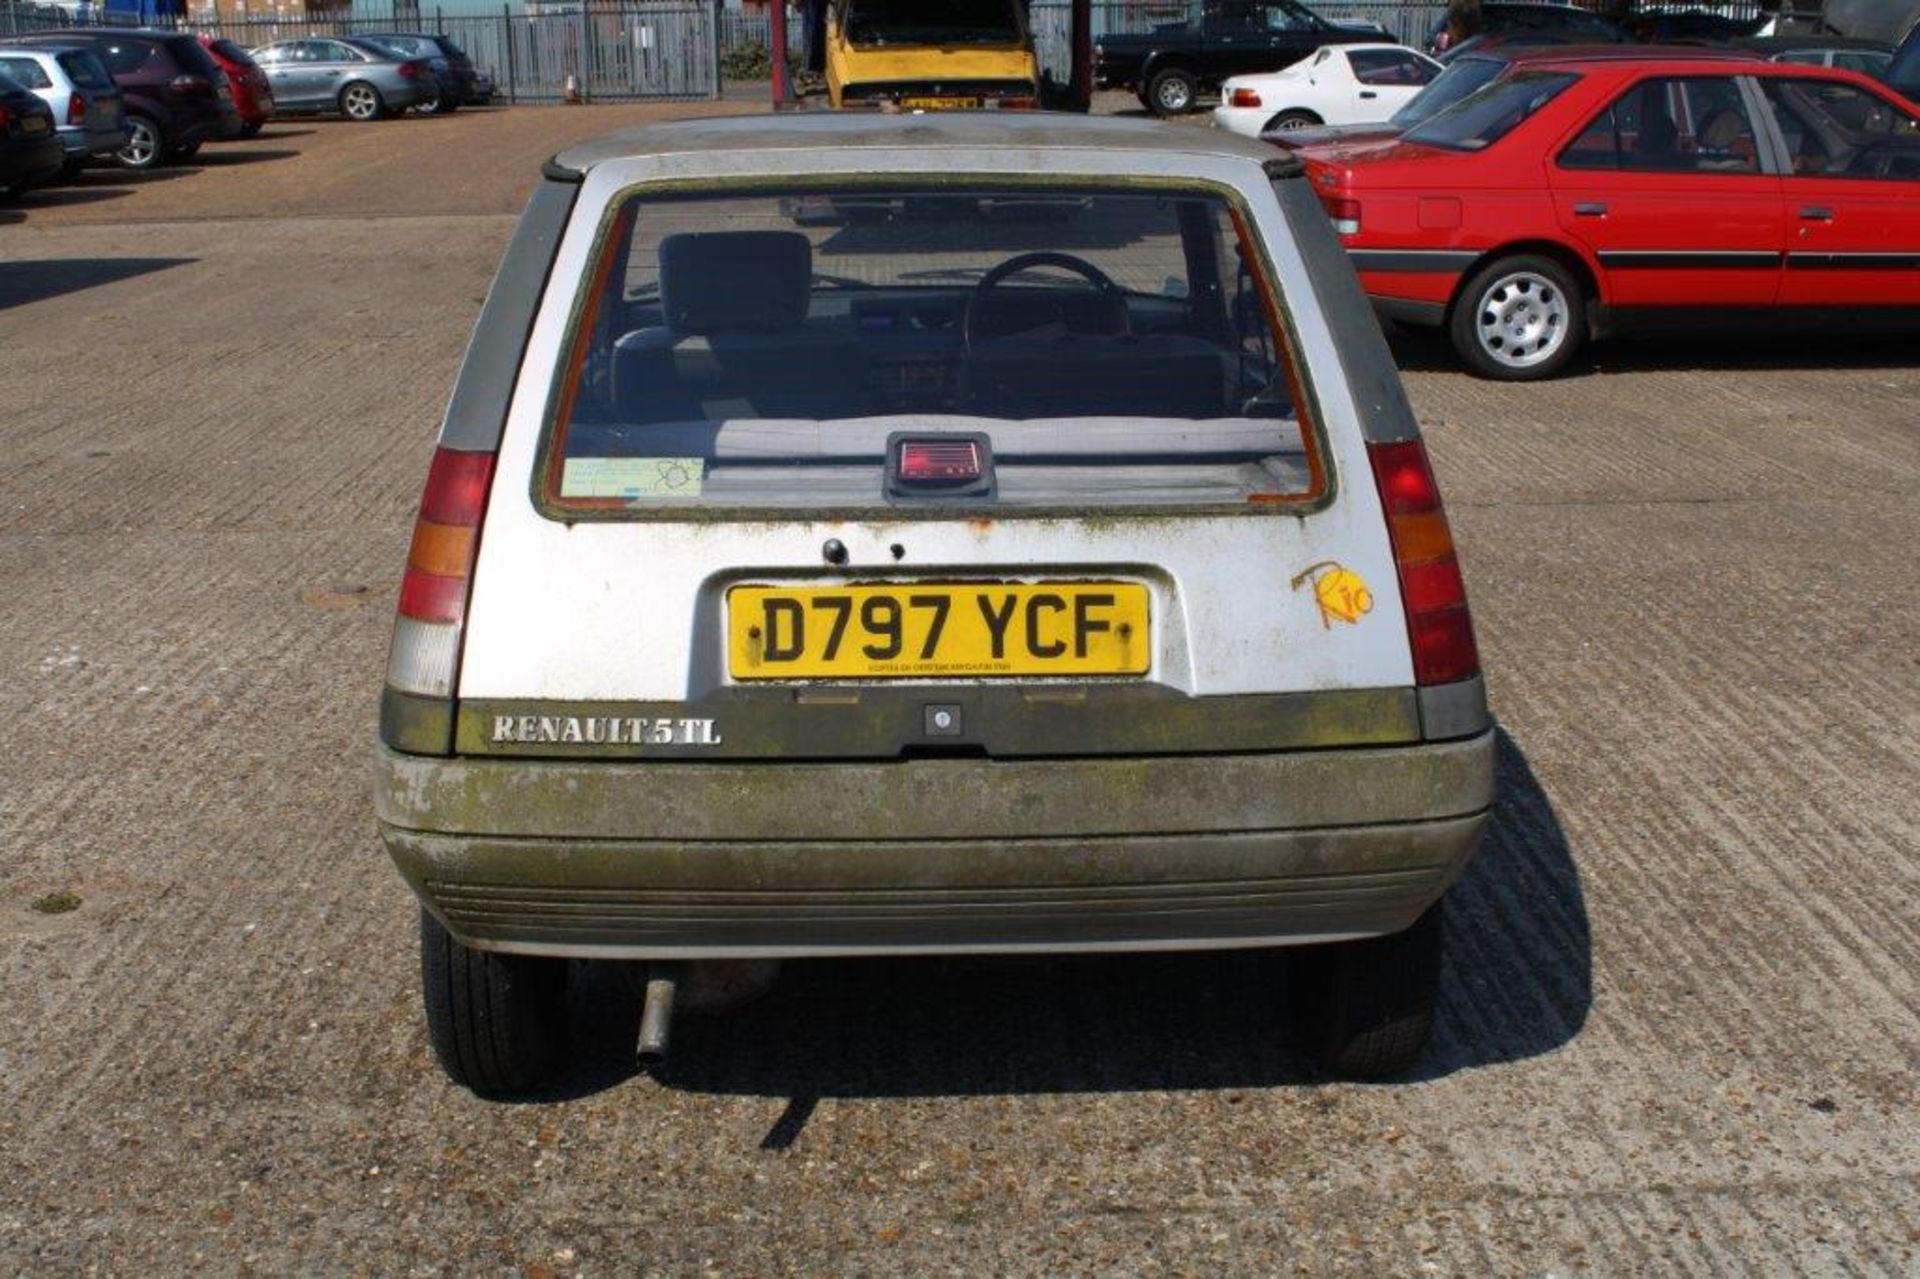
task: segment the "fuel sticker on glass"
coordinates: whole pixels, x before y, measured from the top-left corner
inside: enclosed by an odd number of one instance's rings
[[[705,460],[701,458],[641,457],[637,458],[570,458],[565,461],[561,484],[561,496],[569,498],[612,498],[638,503],[649,499],[697,497],[704,485]]]

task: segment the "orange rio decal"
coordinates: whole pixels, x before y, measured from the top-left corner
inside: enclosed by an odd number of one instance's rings
[[[1322,561],[1309,566],[1291,580],[1292,589],[1297,590],[1311,580],[1323,628],[1330,628],[1333,620],[1354,624],[1373,608],[1373,599],[1370,589],[1358,574],[1334,561]]]

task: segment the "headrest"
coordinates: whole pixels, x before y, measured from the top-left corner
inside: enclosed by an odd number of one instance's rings
[[[1700,142],[1706,148],[1717,151],[1727,151],[1745,134],[1746,127],[1740,115],[1731,109],[1723,108],[1716,112],[1707,122],[1701,133]]]
[[[661,296],[667,325],[676,332],[694,334],[751,331],[767,332],[797,327],[806,319],[811,287],[811,246],[805,235],[787,230],[672,234],[661,241],[658,252]]]

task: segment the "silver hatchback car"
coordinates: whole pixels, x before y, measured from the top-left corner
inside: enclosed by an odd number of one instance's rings
[[[70,47],[0,46],[0,74],[8,75],[39,96],[54,112],[56,126],[66,157],[62,175],[71,178],[93,158],[110,158],[127,144],[129,133],[121,96],[108,70],[92,49],[78,45]]]
[[[277,110],[284,112],[337,112],[354,121],[372,121],[437,100],[441,88],[426,59],[406,57],[368,41],[345,38],[310,38],[284,41],[253,49],[250,54],[268,76]]]
[[[1423,443],[1372,311],[1298,162],[1227,132],[1029,112],[744,117],[648,129],[564,152],[548,164],[482,312],[432,462],[402,585],[383,710],[376,799],[387,849],[420,899],[427,1027],[447,1071],[481,1092],[532,1087],[560,1063],[570,957],[639,960],[649,965],[640,1057],[661,1054],[681,962],[825,957],[1292,947],[1291,1009],[1329,1070],[1370,1077],[1413,1065],[1431,1024],[1442,942],[1439,900],[1473,856],[1492,802],[1494,746],[1461,572]]]

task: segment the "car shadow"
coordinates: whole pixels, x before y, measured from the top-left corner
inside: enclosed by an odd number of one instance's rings
[[[762,1144],[791,1145],[818,1099],[1216,1089],[1302,1085],[1325,1081],[1285,1032],[1285,952],[1258,950],[1119,956],[789,961],[762,998],[727,1012],[677,1017],[670,1059],[653,1072],[663,1087],[692,1092],[786,1098],[788,1109]],[[1498,738],[1498,800],[1482,852],[1445,901],[1448,936],[1434,1035],[1422,1065],[1402,1082],[1550,1053],[1580,1033],[1591,1004],[1591,938],[1578,870],[1553,806],[1516,743],[1502,729]],[[593,1094],[632,1078],[640,998],[639,965],[595,963],[575,965],[575,1066],[554,1087],[529,1100],[551,1101]]]
[[[34,187],[24,197],[8,207],[24,219],[35,213],[61,208],[78,206],[126,197],[132,193],[131,189],[123,186],[89,182],[84,177],[74,182]]]
[[[0,310],[48,299],[195,262],[195,258],[98,258],[0,261]]]
[[[1620,373],[1705,370],[1904,367],[1912,363],[1913,332],[1920,329],[1920,319],[1892,329],[1848,332],[1845,328],[1794,331],[1775,325],[1746,331],[1626,334],[1590,345],[1577,354],[1558,378]],[[1386,331],[1396,363],[1403,372],[1465,372],[1462,361],[1440,330],[1388,326]]]
[[[176,167],[195,169],[221,168],[288,159],[298,157],[302,152],[289,149],[261,149],[251,148],[234,150],[205,147],[194,156],[192,160]]]

